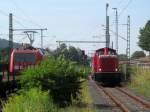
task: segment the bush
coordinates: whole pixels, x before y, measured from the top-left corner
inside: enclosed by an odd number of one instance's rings
[[[150,96],[150,85],[149,87],[150,83],[150,77],[149,73],[150,75],[150,70],[146,68],[147,69],[144,69],[139,67],[137,68],[132,68],[132,72],[133,76],[132,74],[132,80],[130,84],[129,85],[130,87],[145,95],[146,96]]]
[[[80,94],[81,84],[84,81],[81,81],[81,78],[83,75],[84,74],[82,68],[78,69],[79,68],[75,65],[76,64],[69,61],[67,61],[62,58],[54,59],[55,58],[50,58],[46,60],[39,65],[29,69],[25,70],[22,74],[20,81],[22,87],[27,90],[31,88],[38,87],[39,87],[43,90],[50,91],[50,93],[55,103],[56,103],[61,106],[67,105],[71,103],[72,101],[72,99],[78,99],[78,94]]]
[[[24,92],[20,95],[16,95],[9,98],[9,99],[6,103],[3,108],[3,112],[57,112],[57,108],[53,105],[52,101],[48,94],[48,92],[43,92],[38,89],[35,88],[28,91],[29,92]]]
[[[72,102],[74,103],[68,107],[58,110],[61,112],[96,112],[96,107],[92,104],[94,104],[92,97],[90,93],[90,89],[88,85],[88,81],[84,81],[86,82],[82,83],[82,88],[81,92],[82,94],[80,96],[82,99],[79,101]]]
[[[81,67],[82,74],[82,78],[87,79],[88,79],[88,77],[91,73],[91,68],[87,66],[83,68],[81,65],[80,69]],[[79,69],[79,68],[78,67],[78,69]]]

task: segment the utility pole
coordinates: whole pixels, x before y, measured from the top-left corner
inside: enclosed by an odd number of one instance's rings
[[[43,31],[48,29],[40,29],[41,31],[41,48],[43,48],[43,39],[44,35],[43,37]]]
[[[9,59],[11,57],[11,53],[13,49],[13,14],[11,12],[9,15],[9,55],[8,53]],[[10,74],[8,72],[7,76],[9,82],[10,79]],[[12,79],[13,77],[13,81],[15,80],[15,76],[13,75]],[[10,65],[10,64],[9,63],[9,65]],[[15,83],[13,83],[13,84],[14,84]]]
[[[130,62],[130,16],[128,16],[127,19],[127,50],[126,51],[129,62]]]
[[[13,48],[13,14],[11,12],[9,15],[9,52],[10,54]]]
[[[109,21],[108,10],[109,4],[107,2],[106,7],[106,47],[110,48],[109,47],[110,43],[110,39],[109,28]]]
[[[116,30],[116,40],[115,38],[116,42],[116,51],[118,54],[118,47],[119,49],[118,44],[118,13],[117,8],[113,8],[115,11],[115,16],[116,20],[115,18]]]
[[[113,50],[113,40],[112,43],[112,47],[111,47]]]

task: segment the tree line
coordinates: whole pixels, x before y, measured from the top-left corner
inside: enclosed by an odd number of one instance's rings
[[[67,45],[63,43],[64,44],[60,44],[59,47],[58,47],[53,51],[49,49],[50,55],[56,58],[61,56],[65,59],[75,62],[80,65],[84,65],[82,64],[86,65],[89,65],[91,58],[90,60],[90,56],[89,58],[85,53],[85,51],[80,49],[81,48],[76,48],[73,46],[71,46],[67,47]]]

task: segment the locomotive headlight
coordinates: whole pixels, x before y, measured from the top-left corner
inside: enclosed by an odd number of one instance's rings
[[[99,68],[99,71],[101,71],[101,68]]]
[[[117,67],[115,70],[116,71],[118,71]]]

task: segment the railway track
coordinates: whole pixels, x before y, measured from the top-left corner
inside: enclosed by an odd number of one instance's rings
[[[132,93],[126,88],[122,87],[113,87],[115,88],[108,87],[104,87],[102,86],[98,83],[92,80],[92,78],[90,78],[90,80],[94,85],[98,91],[103,91],[105,95],[111,99],[116,105],[120,110],[122,112],[150,112],[150,102],[146,101]]]

